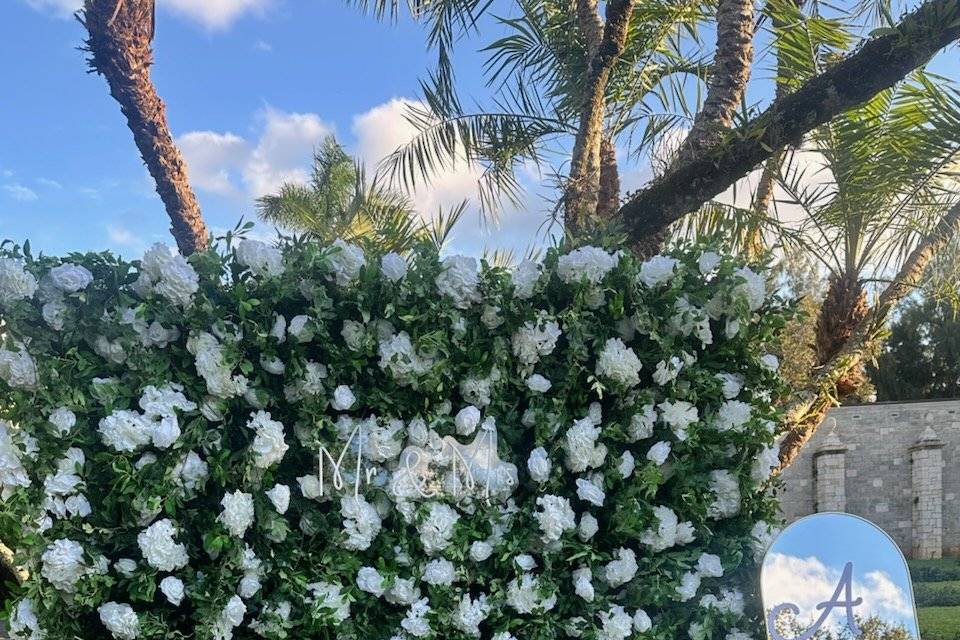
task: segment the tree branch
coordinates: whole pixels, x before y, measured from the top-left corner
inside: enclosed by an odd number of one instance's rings
[[[154,0],[86,0],[78,18],[88,32],[87,49],[91,55],[89,61],[91,69],[106,78],[113,98],[119,103],[143,160],[156,183],[156,189],[172,222],[171,231],[182,254],[189,254],[206,248],[209,234],[201,215],[199,205],[189,183],[185,164],[174,142],[166,119],[164,103],[158,95],[150,77],[150,66],[153,60],[151,43],[154,31]]]
[[[565,227],[572,234],[576,235],[587,229],[592,218],[596,215],[600,177],[600,152],[606,103],[605,96],[608,79],[612,68],[624,50],[630,17],[636,0],[609,0],[606,5],[606,22],[603,28],[603,36],[594,53],[590,56],[581,109],[580,122],[571,160],[571,170],[564,199]],[[588,20],[585,36],[588,41],[596,25]],[[581,12],[581,5],[590,5],[592,0],[578,0],[578,18]]]
[[[941,248],[960,232],[960,202],[948,211],[933,230],[918,245],[905,260],[894,280],[886,287],[864,319],[860,321],[846,344],[828,361],[810,384],[792,395],[792,399],[785,409],[785,421],[787,432],[780,446],[780,470],[784,469],[796,459],[802,448],[813,435],[827,412],[838,401],[837,382],[843,379],[876,349],[890,314],[896,304],[915,289],[920,281],[927,266]]]
[[[716,15],[716,49],[706,97],[690,131],[677,153],[677,162],[686,162],[718,142],[722,136],[722,132],[732,126],[734,115],[739,107],[749,80],[753,56],[753,0],[720,0]]]
[[[795,92],[777,99],[760,115],[749,123],[730,132],[710,151],[686,162],[678,162],[649,186],[636,193],[620,210],[619,215],[625,228],[636,241],[656,235],[676,220],[695,210],[743,177],[777,149],[800,142],[806,133],[837,115],[868,100],[879,92],[894,85],[910,72],[926,63],[934,54],[960,38],[960,0],[930,0],[907,16],[889,33],[869,40],[855,53],[850,55],[819,76],[810,80]]]

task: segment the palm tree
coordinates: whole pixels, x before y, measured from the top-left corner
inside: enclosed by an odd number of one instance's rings
[[[415,138],[395,151],[382,166],[383,174],[409,188],[428,182],[439,170],[464,160],[484,167],[477,189],[485,212],[494,216],[503,199],[518,204],[521,191],[516,170],[530,162],[542,167],[562,166],[564,158],[571,158],[567,175],[557,170],[555,178],[562,188],[556,212],[566,209],[568,225],[578,232],[590,228],[590,219],[609,219],[620,205],[616,142],[626,143],[632,154],[651,148],[661,134],[691,117],[678,107],[684,78],[704,75],[707,65],[702,57],[685,55],[681,50],[682,35],[696,35],[697,25],[711,13],[710,3],[704,0],[683,0],[667,3],[657,0],[617,0],[606,3],[606,20],[601,19],[596,0],[517,0],[515,16],[491,18],[507,33],[484,47],[486,81],[492,96],[479,110],[466,110],[457,94],[448,52],[454,38],[430,40],[439,48],[439,68],[423,83],[424,104],[412,108],[408,117],[420,131]],[[430,33],[445,32],[442,25],[472,29],[490,3],[448,0],[429,4],[438,13],[440,5],[455,14],[466,5],[462,20],[437,23],[434,12],[422,16],[432,26]],[[359,3],[386,11],[388,0]]]
[[[771,173],[781,195],[771,212],[753,202],[745,208],[714,202],[676,228],[677,234],[722,234],[738,249],[752,254],[776,248],[796,249],[817,260],[829,283],[818,312],[814,334],[815,372],[842,357],[856,334],[870,328],[862,345],[864,354],[877,351],[883,322],[892,305],[910,290],[902,281],[905,268],[914,280],[933,254],[929,244],[942,227],[952,229],[958,210],[957,171],[960,154],[960,92],[945,79],[918,70],[903,81],[879,93],[861,105],[812,130],[800,148],[788,149]],[[788,32],[777,41],[780,82],[785,86],[796,86],[827,69],[854,40],[842,20],[817,15],[815,6],[808,17],[790,0],[771,5],[776,30],[790,24]],[[833,375],[826,387],[831,402],[856,393],[866,381],[861,354]],[[881,291],[878,305],[869,305],[870,291]],[[818,423],[819,409],[803,417],[808,422]],[[790,456],[800,448],[791,440]],[[829,402],[817,404],[824,411]]]
[[[278,193],[260,198],[257,203],[258,214],[265,220],[285,228],[310,234],[328,242],[339,238],[382,251],[406,252],[419,242],[430,241],[440,248],[446,242],[452,229],[464,211],[464,203],[447,212],[441,211],[428,223],[423,221],[405,195],[386,188],[376,180],[368,181],[363,167],[346,153],[333,136],[324,139],[314,153],[312,175],[309,183],[284,183]]]
[[[137,147],[152,177],[172,223],[171,230],[181,252],[186,255],[207,247],[209,233],[201,215],[199,204],[189,183],[185,164],[175,144],[166,119],[164,104],[151,80],[150,71],[154,30],[154,0],[85,0],[83,9],[77,16],[88,32],[86,47],[90,54],[89,64],[92,69],[106,78],[112,95],[120,105]]]

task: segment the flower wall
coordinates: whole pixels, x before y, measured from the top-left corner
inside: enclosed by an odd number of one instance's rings
[[[407,255],[366,255],[358,246],[287,240],[278,248],[230,235],[215,248],[186,260],[158,244],[133,264],[104,253],[35,258],[8,244],[0,258],[0,484],[0,536],[30,575],[9,610],[13,639],[120,638],[325,638],[375,640],[424,638],[513,640],[675,638],[742,640],[760,635],[755,608],[756,561],[768,542],[777,511],[769,490],[775,435],[776,358],[767,353],[782,320],[780,302],[768,297],[761,274],[701,246],[640,262],[627,253],[584,247],[506,270],[458,256],[442,258],[426,247]]]

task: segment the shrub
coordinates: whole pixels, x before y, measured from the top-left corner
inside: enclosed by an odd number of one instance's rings
[[[960,581],[948,581],[944,582],[934,582],[918,583],[914,585],[914,589],[916,604],[919,607],[952,606],[960,606]]]
[[[908,561],[912,580],[915,582],[938,582],[960,580],[960,559],[954,558],[945,558],[934,560],[912,560]]]
[[[763,279],[749,268],[697,245],[640,263],[630,255],[586,247],[564,254],[551,249],[541,266],[527,261],[512,272],[422,248],[407,256],[373,256],[341,241],[330,247],[293,239],[275,247],[230,235],[217,247],[184,260],[158,244],[133,264],[106,253],[37,258],[11,244],[0,259],[2,427],[0,434],[0,533],[30,575],[9,614],[14,638],[278,638],[476,638],[543,640],[566,636],[618,640],[629,636],[737,640],[760,629],[753,601],[757,557],[769,540],[777,506],[766,489],[776,459],[773,399],[779,388],[769,344],[782,321],[780,301],[766,295]]]

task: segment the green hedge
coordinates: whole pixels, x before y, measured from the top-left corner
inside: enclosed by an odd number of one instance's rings
[[[927,607],[960,606],[960,581],[946,581],[942,582],[922,582],[914,584],[916,603],[918,607]]]
[[[913,560],[908,562],[913,581],[918,583],[954,581],[960,580],[960,558],[949,558],[951,559],[931,560]]]

